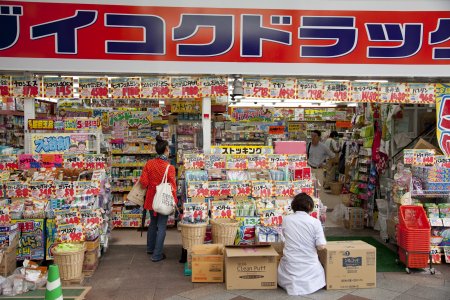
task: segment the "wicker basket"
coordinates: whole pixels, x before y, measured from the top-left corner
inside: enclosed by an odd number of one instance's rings
[[[206,223],[198,224],[187,224],[179,223],[181,230],[182,240],[182,244],[184,249],[190,249],[192,246],[202,244],[204,243],[204,241],[206,233],[207,225]]]
[[[234,245],[234,243],[236,236],[240,223],[239,221],[233,219],[229,219],[225,218],[226,219],[217,219],[211,220],[212,230],[213,244],[222,244],[226,246],[229,245]]]
[[[54,258],[54,263],[58,266],[61,280],[67,280],[80,279],[82,276],[82,270],[84,259],[85,250],[85,246],[83,243],[83,247],[80,251],[60,252],[56,251],[52,247],[52,251]]]

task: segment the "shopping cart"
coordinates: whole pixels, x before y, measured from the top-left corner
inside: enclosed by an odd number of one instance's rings
[[[432,266],[432,262],[430,250],[430,246],[431,228],[424,209],[420,206],[412,206],[404,205],[400,207],[399,214],[399,223],[397,227],[397,240],[399,259],[406,267],[406,273],[411,273],[410,268],[426,268],[429,266],[430,274],[435,274],[435,270]]]

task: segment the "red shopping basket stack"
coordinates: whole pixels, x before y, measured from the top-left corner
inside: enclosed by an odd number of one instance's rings
[[[410,206],[405,205],[400,206],[399,215],[399,224],[397,232],[397,240],[399,248],[399,255],[400,261],[404,263],[409,268],[426,268],[428,264],[430,254],[430,234],[431,228],[424,209],[420,206]]]

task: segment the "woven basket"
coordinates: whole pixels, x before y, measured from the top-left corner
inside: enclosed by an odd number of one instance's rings
[[[54,263],[58,266],[61,280],[67,280],[80,279],[82,275],[82,269],[84,260],[85,248],[84,246],[81,250],[77,251],[65,252],[55,251],[52,248],[52,252],[54,257]]]
[[[236,236],[240,223],[239,221],[233,219],[229,219],[225,218],[226,219],[215,219],[210,221],[212,226],[212,235],[214,244],[222,244],[226,246],[229,245],[234,245],[234,243]]]
[[[179,223],[181,230],[182,240],[182,244],[184,249],[189,249],[193,246],[196,245],[200,245],[204,243],[204,241],[206,233],[207,225],[206,223],[198,224],[187,224]]]

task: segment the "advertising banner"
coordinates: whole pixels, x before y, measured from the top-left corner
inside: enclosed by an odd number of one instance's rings
[[[436,84],[436,102],[437,124],[437,139],[440,148],[445,156],[450,156],[450,83],[442,83],[440,84]]]
[[[42,134],[36,133],[32,133],[31,136],[32,141],[31,146],[32,154],[57,154],[70,153],[74,154],[76,153],[80,154],[87,153],[89,148],[89,140],[87,135],[78,134],[60,133]]]
[[[152,112],[132,111],[116,111],[108,113],[109,122],[109,126],[113,126],[120,122],[125,121],[126,127],[133,128],[137,128],[141,127],[150,126],[153,116]]]

